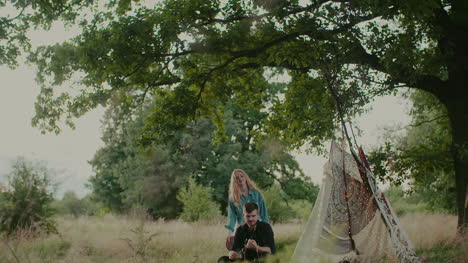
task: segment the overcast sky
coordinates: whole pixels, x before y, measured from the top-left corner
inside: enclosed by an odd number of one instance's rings
[[[96,150],[103,145],[100,139],[100,119],[105,111],[101,108],[88,113],[77,121],[75,131],[63,126],[63,131],[60,135],[50,134],[43,135],[35,128],[31,127],[31,119],[34,114],[34,101],[39,92],[39,88],[34,80],[35,75],[34,68],[23,64],[13,71],[0,65],[0,77],[2,88],[0,99],[0,118],[1,122],[0,137],[0,182],[5,180],[6,174],[10,171],[11,163],[17,156],[23,156],[29,159],[45,161],[49,167],[59,171],[59,178],[55,178],[60,184],[59,195],[67,190],[73,190],[81,196],[90,191],[83,186],[92,174],[92,170],[88,162],[93,156]],[[386,96],[378,99],[372,104],[373,110],[356,121],[364,132],[363,137],[359,138],[359,142],[367,146],[377,144],[379,137],[379,130],[385,125],[393,123],[407,123],[409,119],[405,112],[406,103],[399,97]],[[320,183],[322,167],[326,159],[305,154],[297,154],[297,158],[305,173],[313,178],[314,182]],[[51,32],[36,32],[31,34],[34,46],[60,42],[72,36],[72,32],[64,30],[61,26],[55,26]]]

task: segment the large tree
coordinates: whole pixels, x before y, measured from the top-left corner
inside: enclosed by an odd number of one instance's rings
[[[453,179],[454,169],[453,159],[451,154],[452,142],[450,127],[446,109],[434,96],[427,92],[413,91],[408,95],[413,105],[409,111],[413,121],[405,127],[387,127],[384,132],[387,133],[383,144],[369,153],[369,161],[375,165],[374,174],[384,181],[389,181],[393,184],[398,185],[409,182],[410,191],[415,191],[418,196],[424,199],[432,210],[444,210],[452,213],[456,212],[456,198],[455,183]]]
[[[424,90],[433,94],[447,109],[451,127],[453,143],[451,152],[454,162],[459,220],[458,225],[463,228],[468,223],[466,202],[468,162],[467,154],[468,134],[465,129],[468,118],[468,91],[465,87],[468,74],[468,2],[461,0],[352,1],[238,0],[221,1],[205,0],[167,0],[153,7],[128,0],[124,0],[116,7],[95,12],[94,18],[81,24],[82,33],[75,38],[62,44],[39,48],[29,59],[38,65],[38,78],[43,88],[37,100],[34,124],[45,130],[56,130],[63,116],[67,122],[106,101],[115,93],[128,95],[127,106],[132,107],[148,97],[166,98],[153,114],[155,134],[165,134],[201,114],[216,120],[223,109],[224,102],[231,98],[263,97],[262,88],[266,79],[283,70],[291,77],[286,92],[271,104],[254,104],[259,108],[270,112],[268,124],[263,127],[263,131],[278,136],[293,148],[307,143],[311,147],[320,147],[323,141],[333,136],[333,128],[338,118],[331,90],[336,94],[344,115],[352,115],[361,112],[363,106],[377,96],[394,92],[399,86]],[[58,91],[71,80],[74,91],[69,93]]]

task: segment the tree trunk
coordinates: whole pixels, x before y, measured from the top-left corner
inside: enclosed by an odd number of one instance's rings
[[[447,108],[451,124],[452,142],[452,155],[454,162],[458,217],[458,226],[459,232],[466,232],[468,223],[467,189],[468,175],[468,89],[467,85],[468,77],[468,52],[467,48],[468,42],[468,18],[466,15],[468,11],[468,1],[453,1],[450,19],[450,24],[444,29],[446,36],[446,46],[442,50],[444,54],[448,59],[446,64],[448,71],[448,86],[440,90],[442,96],[442,100]]]
[[[467,228],[468,224],[467,188],[468,176],[468,91],[464,86],[464,82],[459,82],[456,84],[459,84],[457,88],[453,87],[450,89],[451,93],[450,95],[446,97],[445,103],[447,108],[452,130],[452,155],[454,162],[457,203],[458,217],[458,226],[459,232],[465,232]]]

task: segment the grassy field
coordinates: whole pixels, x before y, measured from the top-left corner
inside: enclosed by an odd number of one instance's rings
[[[178,221],[164,222],[154,222],[140,219],[136,216],[119,216],[107,215],[103,217],[58,218],[60,235],[30,237],[25,234],[8,239],[3,236],[0,245],[0,262],[175,262],[216,262],[217,258],[227,252],[224,246],[226,232],[223,226],[224,220],[200,223],[186,223]],[[431,262],[464,262],[468,257],[466,241],[455,237],[456,217],[447,215],[433,214],[415,214],[402,217],[401,221],[417,249],[417,253]],[[289,257],[302,230],[302,223],[274,224],[274,229],[279,253],[272,262],[287,262]]]

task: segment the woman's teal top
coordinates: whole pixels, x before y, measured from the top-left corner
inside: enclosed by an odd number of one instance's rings
[[[224,226],[229,230],[233,231],[237,221],[238,225],[244,224],[243,209],[244,204],[248,202],[253,202],[257,204],[259,208],[259,220],[263,222],[269,223],[268,213],[266,207],[264,200],[262,196],[259,192],[255,190],[249,189],[247,196],[241,195],[241,205],[237,207],[232,200],[229,200],[228,209],[228,223]]]

